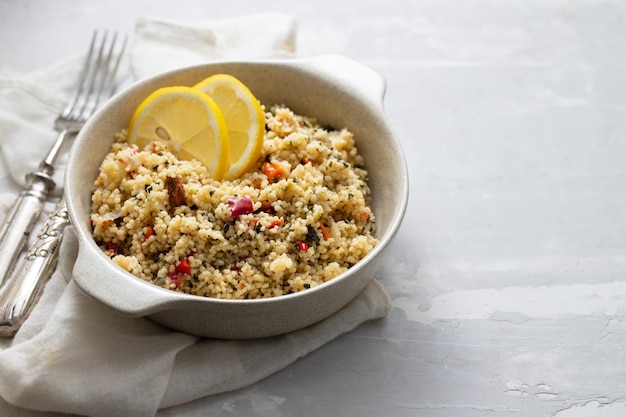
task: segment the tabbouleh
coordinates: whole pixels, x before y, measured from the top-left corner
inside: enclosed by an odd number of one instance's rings
[[[266,114],[266,130],[262,156],[253,170],[232,181],[215,181],[208,176],[206,168],[198,162],[179,160],[160,143],[154,142],[143,149],[127,144],[125,131],[120,132],[101,166],[93,191],[91,220],[95,239],[116,264],[140,278],[171,290],[209,297],[240,299],[273,297],[314,287],[339,275],[365,256],[378,242],[372,235],[375,220],[368,204],[370,191],[366,181],[367,174],[350,132],[319,125],[313,118],[296,115],[285,106],[274,106]]]

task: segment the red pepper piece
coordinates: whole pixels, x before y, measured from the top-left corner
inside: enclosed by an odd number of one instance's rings
[[[361,213],[361,221],[363,222],[367,221],[371,213],[371,210],[369,206],[367,206],[365,210]]]
[[[175,271],[173,272],[168,272],[167,276],[169,281],[170,287],[177,288],[179,288],[182,283],[183,280],[181,274]]]
[[[191,274],[191,267],[189,258],[183,258],[183,259],[175,263],[175,269],[176,271],[187,275]]]
[[[269,224],[268,229],[271,229],[277,227],[282,227],[284,223],[284,219],[280,218],[278,219],[273,221]]]
[[[252,200],[250,196],[239,196],[237,197],[231,197],[227,199],[228,203],[231,210],[231,215],[235,218],[245,214],[249,214],[254,211],[253,204]]]
[[[296,245],[299,250],[304,252],[308,250],[309,249],[309,245],[306,242],[302,241],[300,243],[299,241]]]
[[[151,226],[147,226],[144,230],[144,235],[142,241],[142,243],[145,243],[150,237],[154,235],[154,230]]]
[[[328,240],[331,236],[330,232],[328,230],[322,222],[320,220],[319,225],[320,229],[322,233],[324,240]]]
[[[267,177],[270,182],[274,182],[277,178],[278,179],[284,175],[284,170],[279,164],[270,162],[265,162],[262,167],[262,171]]]

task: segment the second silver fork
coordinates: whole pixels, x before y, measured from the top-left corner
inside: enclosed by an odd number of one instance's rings
[[[55,122],[55,128],[59,133],[56,140],[36,171],[27,175],[25,188],[11,207],[0,229],[0,286],[4,284],[6,279],[14,268],[16,261],[23,250],[34,227],[41,214],[45,202],[50,192],[56,185],[52,178],[58,157],[65,142],[77,133],[101,102],[113,93],[115,86],[115,77],[126,43],[125,38],[120,51],[115,51],[117,34],[115,34],[109,43],[106,31],[99,42],[97,32],[94,32],[88,53],[82,68],[74,96]]]

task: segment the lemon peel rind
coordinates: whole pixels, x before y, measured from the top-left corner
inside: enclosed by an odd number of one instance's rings
[[[233,164],[230,160],[231,164],[225,176],[225,180],[234,180],[248,171],[251,170],[261,155],[263,144],[265,125],[265,116],[261,105],[258,100],[246,85],[232,75],[222,73],[209,76],[192,87],[205,93],[215,99],[212,94],[215,89],[221,87],[226,87],[231,89],[239,99],[248,104],[247,107],[252,127],[256,127],[256,129],[250,129],[246,132],[250,137],[246,147],[242,153],[241,157]],[[218,106],[224,105],[219,100],[215,100]],[[225,123],[228,125],[228,118]]]

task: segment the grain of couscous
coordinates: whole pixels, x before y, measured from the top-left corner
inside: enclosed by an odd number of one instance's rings
[[[209,177],[206,168],[198,162],[179,160],[157,141],[142,150],[126,142],[126,132],[120,132],[101,166],[93,191],[91,220],[95,239],[115,263],[136,276],[154,284],[173,290],[208,297],[242,299],[273,297],[314,287],[339,275],[364,257],[378,242],[373,236],[374,217],[368,202],[370,191],[366,181],[367,174],[350,131],[321,126],[312,118],[296,115],[285,106],[275,106],[266,112],[266,129],[262,157],[251,171],[232,181],[216,181]]]

